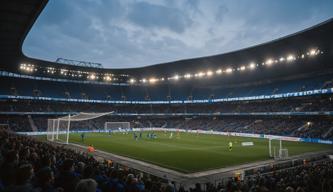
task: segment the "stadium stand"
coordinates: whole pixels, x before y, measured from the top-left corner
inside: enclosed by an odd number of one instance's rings
[[[226,132],[251,133],[333,140],[333,80],[333,48],[333,18],[327,21],[295,34],[270,42],[234,52],[212,56],[178,61],[133,69],[107,69],[73,65],[46,61],[25,56],[22,52],[22,43],[38,16],[47,4],[48,0],[34,0],[26,1],[13,0],[0,2],[1,11],[1,19],[0,42],[0,169],[0,191],[81,191],[90,187],[92,191],[110,191],[183,192],[258,191],[333,191],[333,161],[327,157],[309,162],[296,161],[287,167],[268,166],[263,169],[256,169],[252,175],[243,179],[235,178],[196,185],[190,189],[181,186],[177,186],[164,178],[159,178],[113,162],[98,160],[88,154],[62,147],[54,143],[49,143],[30,137],[19,135],[14,132],[32,132],[47,131],[47,119],[82,112],[114,112],[112,115],[71,125],[73,130],[85,128],[91,130],[103,130],[104,122],[121,121],[130,122],[133,128],[180,128],[188,130],[210,130]],[[213,70],[213,76],[208,75],[208,70]],[[295,55],[286,56],[290,52]],[[156,75],[156,79],[152,78],[152,74]]]

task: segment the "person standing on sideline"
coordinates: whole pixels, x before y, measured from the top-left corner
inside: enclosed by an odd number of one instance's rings
[[[233,144],[230,140],[229,145],[229,151],[232,151],[232,148]]]
[[[83,131],[81,134],[81,141],[84,142],[85,137],[85,133]]]

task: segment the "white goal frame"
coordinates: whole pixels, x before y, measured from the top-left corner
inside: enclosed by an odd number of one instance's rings
[[[84,112],[73,115],[68,115],[63,117],[52,119],[48,119],[47,138],[48,141],[55,141],[55,140],[59,141],[59,134],[60,134],[64,131],[59,130],[60,128],[60,124],[63,123],[67,123],[65,133],[66,137],[65,141],[65,145],[69,143],[69,137],[71,122],[75,122],[84,121],[95,119],[106,115],[112,114],[114,112],[100,113],[82,113]]]
[[[283,148],[282,145],[282,139],[273,138],[269,138],[269,146],[268,144],[269,152],[269,157],[272,158],[276,159],[277,160],[282,160],[288,157],[288,150],[287,148]],[[275,147],[272,147],[272,140],[278,140],[279,142],[279,147],[277,152]]]
[[[112,129],[113,130],[119,130],[119,128],[124,129],[129,129],[131,128],[130,123],[131,122],[105,122],[104,125],[104,129],[106,132]],[[113,128],[109,128],[108,124],[109,126],[110,124],[117,125],[121,125],[120,127],[118,126],[114,126]]]

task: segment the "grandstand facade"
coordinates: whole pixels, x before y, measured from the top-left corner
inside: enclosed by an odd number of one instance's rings
[[[32,1],[24,3],[17,1],[3,2],[5,18],[16,18],[12,20],[2,20],[3,25],[8,29],[0,34],[1,38],[5,40],[1,52],[3,60],[0,75],[1,82],[0,96],[2,105],[1,114],[28,122],[26,126],[29,130],[45,130],[47,117],[82,112],[100,112],[115,111],[114,118],[121,116],[133,122],[137,121],[138,116],[149,116],[158,117],[158,122],[165,117],[163,126],[168,127],[174,126],[183,127],[187,118],[203,118],[203,122],[213,118],[241,118],[240,126],[232,127],[236,130],[247,132],[260,132],[267,133],[273,131],[251,129],[243,130],[239,128],[249,127],[259,120],[272,121],[283,122],[286,116],[293,118],[303,118],[302,123],[298,126],[291,125],[290,131],[281,135],[297,136],[297,129],[314,118],[323,118],[328,125],[321,129],[314,137],[329,139],[332,135],[329,123],[332,115],[333,69],[331,64],[333,53],[332,47],[333,41],[330,35],[333,31],[333,21],[329,20],[310,28],[283,38],[241,50],[224,54],[178,61],[139,68],[127,69],[107,69],[83,65],[71,65],[29,58],[22,53],[22,45],[25,37],[48,1]],[[222,123],[217,120],[214,127],[200,122],[201,130],[221,127]],[[177,118],[179,122],[177,126],[169,117]],[[154,126],[155,119],[150,119],[149,127]],[[44,119],[41,123],[34,123],[34,119]],[[186,126],[190,129],[198,129],[200,126]],[[274,123],[275,127],[280,127],[279,123]],[[140,125],[148,123],[144,121]]]

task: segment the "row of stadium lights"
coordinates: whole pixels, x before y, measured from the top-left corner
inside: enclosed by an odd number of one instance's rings
[[[21,64],[20,66],[20,70],[27,72],[31,72],[29,73],[37,71],[37,67],[36,69],[35,65],[31,64]]]
[[[229,67],[229,68],[214,70],[216,71],[209,70],[205,72],[202,71],[194,74],[192,73],[187,73],[183,75],[179,75],[177,74],[171,77],[165,78],[148,78],[150,79],[144,78],[138,81],[144,83],[149,83],[153,84],[160,81],[171,80],[177,81],[178,80],[182,79],[201,78],[206,77],[210,77],[214,75],[230,74],[235,71],[238,71],[253,70],[258,67],[262,65],[263,66],[270,66],[277,63],[282,62],[280,63],[285,62],[289,63],[294,61],[298,59],[303,59],[307,56],[311,57],[324,53],[318,49],[311,49],[305,54],[303,54],[299,56],[298,57],[292,54],[290,54],[285,57],[281,57],[277,59],[270,58],[268,59],[264,62],[260,64],[261,63],[257,63],[251,62],[250,64],[241,66],[236,68]],[[133,84],[137,82],[136,81],[135,79],[130,79],[129,83]]]
[[[55,74],[59,74],[63,76],[70,77],[76,77],[78,78],[87,77],[88,80],[97,80],[99,79],[99,75],[95,73],[81,71],[64,69],[57,70],[56,68],[52,67],[47,67],[45,71],[48,74],[54,75]],[[32,73],[38,71],[37,67],[35,65],[31,64],[26,64],[22,63],[24,64],[20,64],[20,70],[25,71],[23,72]],[[111,74],[104,74],[104,75],[103,79],[106,81],[118,80],[119,79],[112,77],[115,75]],[[56,72],[60,71],[59,72],[59,73]]]
[[[148,83],[153,84],[158,82],[162,82],[167,80],[172,81],[177,81],[181,79],[189,79],[196,78],[198,79],[206,77],[211,77],[215,75],[230,74],[235,71],[239,71],[252,70],[260,66],[270,66],[277,63],[288,62],[286,63],[292,62],[298,59],[303,59],[307,56],[312,57],[324,53],[318,49],[311,49],[305,54],[297,56],[290,54],[285,57],[281,57],[277,59],[270,58],[261,64],[252,62],[250,64],[241,66],[236,68],[229,67],[229,68],[213,70],[202,71],[197,73],[187,73],[183,75],[179,75],[177,74],[171,77],[163,78],[165,77],[159,78],[152,77],[150,78],[144,78],[137,81],[134,77],[128,80],[128,83],[133,84],[139,82],[144,84]],[[115,78],[113,74],[100,74],[88,72],[72,70],[64,69],[60,69],[60,74],[64,76],[76,77],[81,78],[85,76],[88,80],[97,80],[102,79],[105,81],[110,82],[119,79]],[[20,67],[21,70],[29,73],[36,72],[37,68],[32,64],[21,64]],[[56,74],[57,71],[56,68],[51,67],[47,67],[46,73],[51,74]],[[126,77],[129,75],[120,75]],[[102,76],[102,78],[99,77]]]

